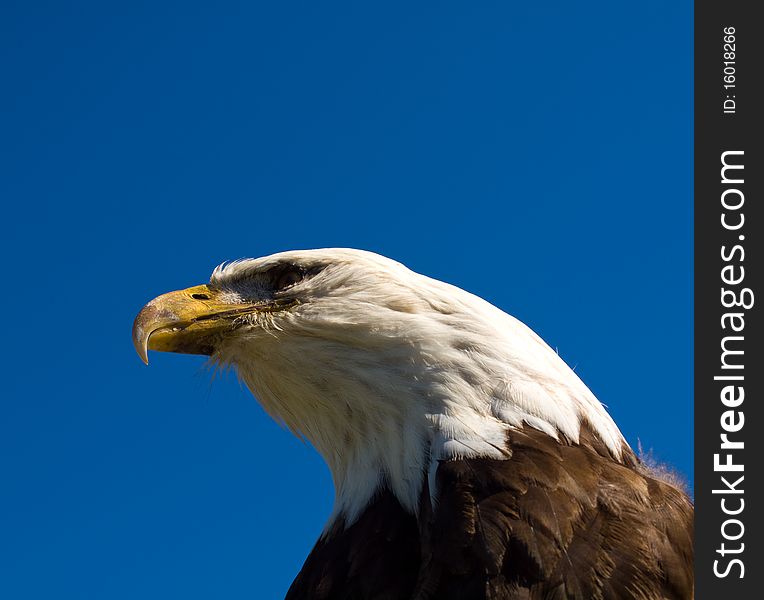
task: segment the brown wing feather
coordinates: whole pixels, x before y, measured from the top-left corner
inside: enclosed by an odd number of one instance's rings
[[[562,443],[541,432],[528,428],[510,434],[508,460],[472,459],[441,462],[436,475],[437,499],[431,504],[425,488],[419,521],[405,512],[390,493],[383,491],[355,524],[345,530],[340,522],[319,541],[289,592],[289,599],[494,599],[688,599],[693,597],[692,503],[682,491],[651,476],[628,449],[622,465],[585,429],[580,445]]]
[[[356,522],[346,529],[342,521],[336,522],[316,544],[286,596],[287,600],[396,600],[409,597],[416,581],[420,563],[419,530],[416,518],[405,511],[391,493],[385,492],[378,496]]]
[[[458,490],[456,508],[460,515],[472,515],[473,522],[462,527],[464,532],[475,532],[460,542],[461,574],[443,567],[438,584],[428,586],[432,598],[582,598],[688,599],[693,597],[692,556],[692,503],[682,491],[649,475],[632,455],[621,465],[594,444],[565,445],[536,430],[528,429],[510,435],[511,459],[503,461],[476,459],[441,463],[438,473],[438,490],[442,490],[431,526],[436,530],[448,529],[454,502],[450,497]],[[446,564],[452,551],[444,540],[434,547],[435,561]],[[463,595],[467,579],[472,586],[470,596]]]

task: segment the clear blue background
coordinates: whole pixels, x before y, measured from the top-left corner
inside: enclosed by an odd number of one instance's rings
[[[231,375],[213,380],[200,357],[153,355],[149,369],[134,354],[130,339],[131,320],[145,302],[162,292],[206,281],[213,267],[222,260],[296,248],[348,246],[374,250],[483,296],[531,325],[569,362],[609,408],[627,437],[692,477],[692,4],[658,1],[625,4],[609,2],[375,3],[251,2],[208,5],[185,2],[4,2],[0,11],[0,161],[3,263],[0,438],[0,597],[12,599],[281,598],[323,526],[333,501],[329,473],[315,452],[273,423]]]

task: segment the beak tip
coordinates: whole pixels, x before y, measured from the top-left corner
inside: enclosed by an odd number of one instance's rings
[[[139,322],[140,314],[133,326],[132,336],[134,347],[139,357],[144,364],[148,365],[148,335],[145,335],[144,330]]]

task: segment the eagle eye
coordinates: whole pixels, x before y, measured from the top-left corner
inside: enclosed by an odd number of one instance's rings
[[[276,290],[282,290],[300,282],[303,278],[303,273],[298,269],[293,267],[286,270],[279,274],[276,280]]]

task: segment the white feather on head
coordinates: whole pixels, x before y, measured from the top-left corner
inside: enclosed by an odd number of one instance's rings
[[[226,291],[233,298],[269,293],[260,275],[284,262],[299,266],[311,274],[289,288],[289,295],[300,301],[288,310],[259,313],[218,344],[214,360],[233,367],[268,413],[298,435],[310,441],[327,462],[335,482],[336,500],[332,518],[342,517],[347,525],[353,522],[384,482],[407,510],[416,513],[423,484],[429,478],[431,498],[437,497],[433,476],[439,460],[480,457],[507,458],[506,441],[513,428],[534,427],[558,439],[562,436],[575,443],[585,422],[618,460],[627,444],[613,421],[586,385],[543,340],[521,322],[482,299],[459,288],[421,275],[390,259],[365,251],[346,249],[287,251],[259,259],[249,259],[221,265],[212,274],[211,284]]]

